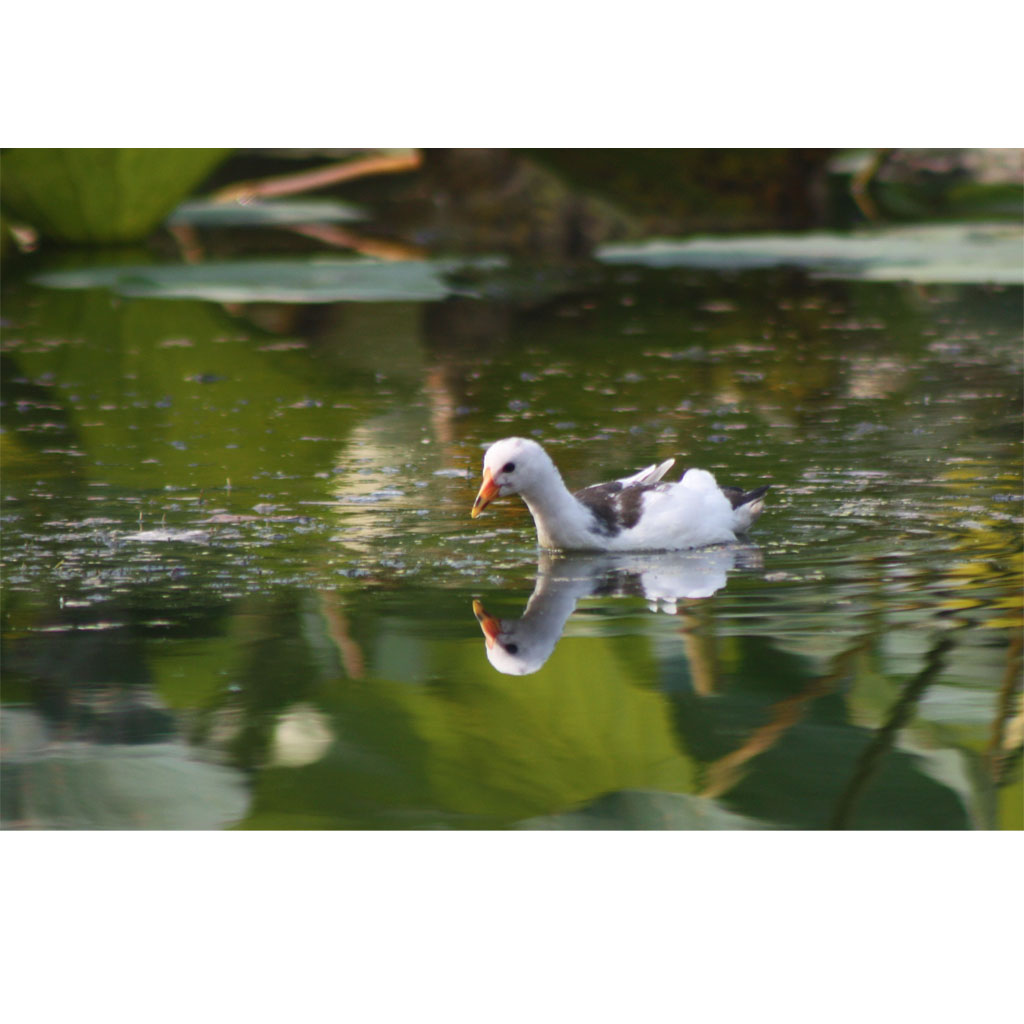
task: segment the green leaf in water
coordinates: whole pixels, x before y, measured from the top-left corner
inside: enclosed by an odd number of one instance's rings
[[[410,261],[388,262],[356,259],[314,258],[302,260],[237,261],[198,264],[137,267],[106,267],[43,273],[34,280],[47,287],[73,289],[106,288],[123,296],[161,298],[188,298],[219,302],[257,302],[325,303],[343,301],[372,302],[430,302],[454,296],[476,294],[472,283],[457,273],[465,270],[486,271],[503,265],[498,258],[479,259],[470,263],[451,261]]]
[[[297,200],[238,203],[198,199],[181,203],[166,221],[170,226],[189,225],[197,227],[240,228],[262,228],[303,224],[349,223],[365,219],[367,214],[358,206],[333,200]]]
[[[743,270],[785,266],[803,267],[824,278],[905,281],[917,283],[1024,283],[1024,234],[1018,226],[1002,224],[946,224],[865,230],[849,234],[817,233],[696,238],[683,240],[657,239],[637,244],[609,245],[598,250],[598,258],[605,263],[666,267],[688,267],[729,270]]]

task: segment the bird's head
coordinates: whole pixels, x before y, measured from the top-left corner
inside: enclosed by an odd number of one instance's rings
[[[496,497],[505,497],[516,494],[527,494],[543,476],[553,470],[553,463],[538,443],[528,439],[513,437],[495,442],[485,453],[483,467],[483,480],[470,514],[475,519]]]

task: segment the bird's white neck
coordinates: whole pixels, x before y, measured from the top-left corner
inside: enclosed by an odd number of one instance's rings
[[[541,548],[576,549],[592,545],[593,538],[588,529],[592,517],[590,512],[570,493],[553,463],[549,463],[550,472],[545,472],[529,487],[520,492],[534,519]]]

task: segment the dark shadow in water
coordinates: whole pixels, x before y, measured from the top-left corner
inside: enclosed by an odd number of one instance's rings
[[[754,806],[762,818],[798,828],[938,829],[971,827],[967,809],[956,792],[943,782],[930,776],[912,750],[900,747],[899,739],[925,692],[943,670],[953,642],[949,634],[940,635],[920,673],[909,682],[879,728],[870,732],[849,722],[841,691],[854,678],[859,663],[878,638],[871,630],[857,637],[833,658],[825,672],[808,681],[799,691],[760,709],[762,723],[750,731],[731,751],[707,763],[700,795],[713,799],[727,798],[730,809],[749,814]],[[704,723],[704,728],[721,732],[731,702],[745,703],[750,696],[728,694]],[[680,703],[679,723],[691,719],[687,735],[694,729],[690,705]],[[862,800],[870,785],[871,800]]]
[[[830,825],[834,829],[844,829],[849,827],[857,806],[869,784],[881,768],[881,763],[892,749],[902,729],[912,717],[921,698],[930,685],[945,667],[945,656],[954,644],[951,634],[942,634],[929,653],[925,664],[920,673],[908,683],[885,723],[876,733],[872,741],[859,758],[853,775],[840,798]]]

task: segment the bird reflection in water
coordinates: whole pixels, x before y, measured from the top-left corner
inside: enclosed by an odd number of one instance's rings
[[[734,568],[759,568],[763,563],[762,552],[756,545],[727,545],[680,552],[558,555],[546,552],[541,554],[534,590],[520,619],[501,619],[487,612],[481,600],[473,600],[473,610],[484,635],[488,660],[497,671],[512,675],[526,675],[538,671],[552,654],[579,600],[591,596],[643,596],[652,610],[675,614],[679,600],[707,598],[726,585],[728,571]]]

